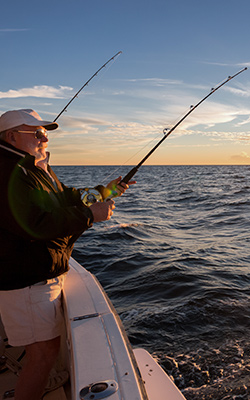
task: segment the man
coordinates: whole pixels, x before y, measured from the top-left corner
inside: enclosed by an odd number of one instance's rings
[[[74,188],[68,188],[60,182],[50,167],[43,163],[47,156],[48,137],[47,132],[58,128],[58,123],[44,121],[34,110],[24,110],[7,111],[0,118],[0,186],[1,190],[0,205],[0,314],[11,346],[25,346],[27,361],[22,371],[15,390],[15,400],[36,400],[40,399],[46,385],[50,371],[57,357],[60,345],[60,336],[62,320],[61,303],[61,294],[64,276],[68,269],[68,261],[77,238],[94,223],[111,219],[115,207],[113,199],[106,202],[97,202],[89,207],[85,206],[81,199],[81,191]],[[119,185],[120,177],[110,183],[107,187],[115,186],[119,196],[129,187],[125,183]]]

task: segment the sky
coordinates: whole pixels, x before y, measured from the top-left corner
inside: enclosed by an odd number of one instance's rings
[[[0,114],[12,109],[33,108],[46,120],[54,120],[68,102],[99,68],[118,52],[122,52],[95,76],[58,120],[59,129],[49,135],[49,147],[52,165],[136,165],[163,136],[163,130],[172,128],[189,110],[215,87],[245,67],[249,68],[218,90],[188,116],[161,145],[147,161],[148,165],[214,165],[250,164],[250,31],[249,24],[250,0],[206,0],[164,0],[21,0],[3,0],[1,6],[0,26],[1,63],[0,96]]]

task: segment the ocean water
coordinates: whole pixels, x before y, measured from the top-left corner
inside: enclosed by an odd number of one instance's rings
[[[120,315],[132,345],[144,347],[155,356],[183,393],[187,400],[241,400],[250,399],[250,226],[250,166],[142,166],[136,175],[137,184],[130,188],[124,196],[116,199],[116,208],[111,221],[97,224],[82,235],[76,243],[73,255],[76,260],[97,276]],[[65,185],[80,187],[92,187],[98,184],[105,184],[119,175],[124,176],[131,167],[121,167],[118,172],[116,167],[57,166],[53,168]]]

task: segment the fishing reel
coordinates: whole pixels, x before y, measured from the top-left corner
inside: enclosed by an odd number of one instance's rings
[[[101,202],[106,201],[112,198],[112,191],[106,187],[101,185],[99,185],[94,188],[89,188],[79,189],[81,195],[81,199],[84,205],[88,207],[97,202]]]

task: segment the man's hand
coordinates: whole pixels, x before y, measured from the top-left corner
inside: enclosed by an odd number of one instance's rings
[[[89,207],[91,210],[94,218],[94,222],[99,222],[109,220],[113,214],[113,210],[115,209],[115,203],[113,200],[109,200],[105,202],[97,202],[93,204]]]
[[[122,195],[129,187],[131,185],[136,183],[136,181],[129,181],[128,184],[127,184],[123,182],[120,185],[119,183],[121,182],[122,178],[121,176],[116,179],[111,181],[106,187],[111,190],[111,196],[113,197],[117,197]]]

